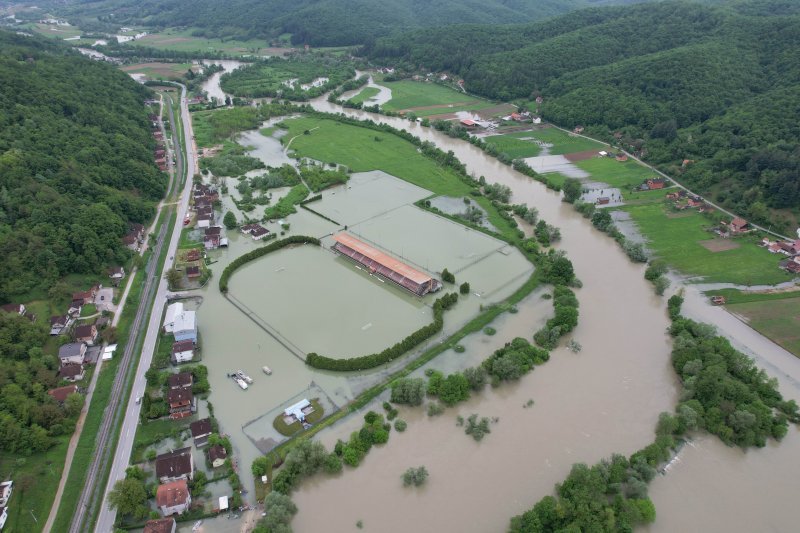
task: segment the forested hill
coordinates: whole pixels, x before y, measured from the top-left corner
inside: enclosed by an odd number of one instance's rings
[[[130,222],[144,223],[152,216],[154,203],[165,191],[166,178],[153,163],[153,142],[144,101],[150,92],[110,65],[86,59],[77,52],[45,40],[0,31],[0,211],[0,249],[3,257],[0,272],[0,304],[13,300],[15,296],[38,287],[46,288],[65,275],[73,273],[99,273],[110,265],[125,262],[130,255],[121,242]]]
[[[420,27],[435,27],[461,23],[509,23],[541,20],[587,6],[631,3],[649,0],[329,0],[73,0],[66,2],[68,8],[64,10],[64,2],[57,2],[62,12],[80,16],[90,14],[108,20],[108,14],[113,12],[115,21],[125,24],[145,24],[149,26],[181,26],[198,28],[197,33],[212,37],[271,38],[290,33],[293,44],[320,46],[334,46],[362,44],[380,36]]]
[[[527,102],[540,95],[545,99],[540,109],[545,118],[563,126],[585,125],[590,132],[612,139],[611,132],[621,134],[623,144],[644,154],[645,158],[679,176],[684,183],[715,195],[718,200],[757,221],[775,223],[788,230],[791,223],[785,218],[800,206],[800,158],[798,117],[800,113],[800,3],[783,0],[754,0],[719,5],[673,2],[585,10],[542,23],[508,27],[468,26],[426,30],[381,39],[364,50],[376,63],[451,72],[464,78],[468,91],[492,98]]]

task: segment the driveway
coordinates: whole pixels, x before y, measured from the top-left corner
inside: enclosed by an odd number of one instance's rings
[[[112,313],[116,313],[117,306],[113,302],[114,291],[113,287],[104,287],[98,291],[94,301],[98,311],[108,311]]]

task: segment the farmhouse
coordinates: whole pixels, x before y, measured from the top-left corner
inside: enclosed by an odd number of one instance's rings
[[[178,364],[190,361],[193,359],[194,351],[194,343],[190,340],[184,340],[173,343],[171,358],[173,364]]]
[[[473,129],[478,127],[478,123],[470,119],[463,119],[459,121],[461,125],[469,129]]]
[[[223,466],[227,457],[227,452],[225,448],[221,445],[218,444],[208,449],[208,458],[212,465],[212,467],[217,468]]]
[[[160,483],[164,484],[179,480],[193,479],[194,464],[190,446],[178,450],[160,455],[156,459],[156,475]]]
[[[337,242],[333,245],[333,250],[365,267],[373,274],[390,281],[418,296],[422,296],[430,292],[435,292],[443,287],[441,282],[428,275],[414,269],[404,263],[345,233],[339,233],[332,238]]]
[[[751,230],[747,221],[739,217],[735,217],[729,224],[730,231],[735,234],[744,233]]]
[[[210,417],[190,423],[190,429],[195,446],[199,448],[206,445],[208,441],[208,437],[213,433]]]
[[[623,152],[622,152],[615,154],[615,158],[617,161],[624,162],[628,160],[628,155]]]
[[[643,190],[656,190],[663,189],[666,185],[666,180],[663,178],[649,178],[640,188]]]
[[[143,533],[175,533],[176,529],[176,523],[174,518],[170,517],[169,518],[165,518],[153,520],[148,520],[145,524],[143,531]]]
[[[156,501],[157,505],[163,516],[170,516],[176,514],[181,514],[187,510],[191,503],[191,498],[187,482],[184,478],[176,481],[170,482],[159,486],[157,490]]]

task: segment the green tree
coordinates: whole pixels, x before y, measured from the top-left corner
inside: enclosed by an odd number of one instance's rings
[[[465,282],[460,285],[459,290],[460,294],[464,295],[469,294],[470,290],[470,286],[468,282]]]
[[[263,521],[263,525],[271,532],[290,531],[289,524],[294,516],[297,512],[297,508],[289,496],[280,493],[272,490],[266,497],[264,501],[264,505],[266,516]]]
[[[229,210],[226,213],[223,219],[223,224],[225,225],[226,229],[231,230],[237,227],[237,222],[234,212]]]
[[[562,186],[562,190],[564,194],[563,201],[570,203],[574,203],[581,196],[582,192],[582,187],[581,183],[578,179],[574,178],[567,178]]]
[[[398,404],[421,405],[425,396],[425,381],[421,378],[401,378],[392,383],[391,388],[391,401]]]
[[[170,289],[175,290],[181,287],[182,282],[183,278],[183,274],[177,270],[173,267],[168,270],[166,274],[166,278]]]
[[[123,516],[128,516],[138,520],[142,520],[148,516],[149,510],[146,504],[147,500],[147,494],[144,483],[140,479],[130,478],[126,478],[116,482],[113,489],[109,492],[108,496],[109,506]]]
[[[412,467],[406,470],[401,477],[403,481],[404,486],[413,486],[417,487],[423,485],[427,480],[429,474],[425,466],[421,466],[416,468]]]

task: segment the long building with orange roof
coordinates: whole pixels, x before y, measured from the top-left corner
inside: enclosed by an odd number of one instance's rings
[[[440,281],[424,273],[417,270],[346,233],[340,233],[332,237],[335,241],[333,250],[367,268],[370,273],[392,282],[418,296],[423,296],[428,293],[441,289],[442,285]]]

